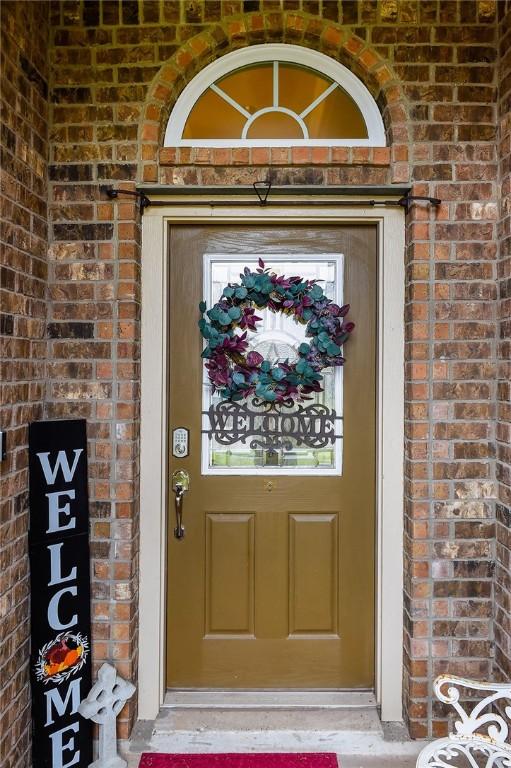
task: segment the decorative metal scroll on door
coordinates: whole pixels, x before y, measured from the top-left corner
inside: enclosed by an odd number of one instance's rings
[[[249,446],[253,451],[258,448],[271,451],[284,450],[291,451],[295,445],[316,449],[324,448],[342,438],[341,426],[342,418],[323,404],[295,405],[291,413],[282,408],[260,409],[261,403],[255,399],[250,403],[242,403],[224,402],[213,404],[203,413],[210,425],[202,431],[222,446],[229,446],[239,443],[245,445],[249,440]]]

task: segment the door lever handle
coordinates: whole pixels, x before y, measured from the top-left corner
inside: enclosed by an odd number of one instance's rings
[[[174,529],[174,535],[176,539],[180,540],[184,538],[185,533],[185,529],[182,523],[183,515],[183,502],[184,494],[189,490],[190,480],[188,472],[184,470],[176,470],[172,476],[172,486],[175,496],[175,503],[176,525]]]

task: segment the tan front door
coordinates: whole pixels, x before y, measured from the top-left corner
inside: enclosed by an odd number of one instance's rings
[[[170,473],[182,468],[190,474],[190,490],[184,495],[183,520],[186,532],[182,540],[174,538],[174,493],[169,492],[167,678],[168,687],[255,688],[371,688],[374,684],[376,379],[376,228],[370,225],[329,226],[172,226],[169,241],[170,281],[170,434],[179,427],[189,430],[189,456],[175,459],[170,445]],[[342,282],[342,301],[351,304],[350,316],[357,325],[344,349],[346,360],[341,379],[329,379],[337,404],[342,394],[343,439],[336,442],[336,454],[305,449],[294,453],[288,469],[279,469],[262,452],[221,448],[216,453],[201,434],[204,387],[198,305],[214,282],[258,257],[296,274],[298,269],[336,275],[328,280]],[[267,331],[267,349],[286,342],[286,329]],[[217,275],[207,274],[217,258]]]

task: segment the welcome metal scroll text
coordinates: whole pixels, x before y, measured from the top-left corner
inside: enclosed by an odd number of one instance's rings
[[[222,402],[217,404],[212,404],[208,410],[203,412],[203,433],[216,440],[221,445],[228,446],[238,443],[249,444],[250,449],[260,448],[273,451],[279,449],[292,450],[293,445],[319,449],[326,447],[342,437],[341,427],[342,417],[322,404],[294,405],[292,412],[273,408],[262,410],[255,402],[249,403]]]

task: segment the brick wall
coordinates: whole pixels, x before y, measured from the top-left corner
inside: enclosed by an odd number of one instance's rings
[[[283,0],[207,2],[69,0],[51,3],[51,127],[48,355],[48,416],[86,416],[89,422],[90,450],[95,662],[113,658],[123,674],[135,680],[137,661],[139,336],[140,288],[140,216],[132,201],[109,202],[101,188],[109,183],[131,189],[140,181],[190,185],[248,183],[269,173],[275,183],[325,184],[413,182],[415,194],[432,194],[444,200],[438,211],[417,205],[407,219],[406,352],[405,709],[412,736],[446,732],[446,713],[429,698],[431,679],[444,670],[485,677],[491,674],[493,647],[493,571],[495,524],[495,430],[497,342],[497,227],[498,223],[497,108],[498,33],[506,28],[493,0],[380,0],[376,2]],[[345,64],[367,84],[382,110],[389,140],[389,149],[317,150],[160,150],[167,118],[182,88],[205,64],[236,47],[267,41],[288,42],[321,50]],[[125,736],[136,713],[134,704],[127,710],[119,732]],[[501,93],[501,123],[507,104]],[[506,308],[502,278],[500,305]]]
[[[274,182],[319,184],[413,182],[415,193],[439,195],[445,202],[437,212],[418,206],[409,217],[407,228],[406,576],[406,712],[413,736],[446,731],[445,712],[432,706],[428,689],[433,676],[446,669],[481,676],[490,675],[492,647],[492,569],[494,529],[493,402],[495,398],[497,159],[496,3],[490,2],[293,2],[277,2],[97,3],[56,5],[53,16],[54,136],[51,174],[53,203],[52,326],[59,335],[51,352],[63,381],[53,383],[54,410],[85,413],[92,421],[95,515],[93,530],[97,658],[118,657],[135,671],[136,552],[137,320],[139,233],[132,203],[109,204],[98,191],[101,183],[163,182],[170,184],[249,183],[270,173]],[[159,151],[167,118],[181,88],[208,62],[233,48],[266,41],[284,41],[313,47],[339,59],[363,79],[381,106],[389,136],[390,150],[310,150]],[[121,463],[115,461],[119,449],[130,451]],[[112,615],[124,606],[129,619]],[[91,339],[64,338],[79,333]],[[121,361],[128,379],[117,371]]]
[[[499,72],[499,184],[501,191],[499,230],[500,243],[498,273],[499,304],[498,309],[498,331],[499,335],[498,352],[499,363],[498,376],[496,440],[497,438],[497,462],[496,473],[498,484],[497,530],[495,589],[495,620],[496,664],[501,675],[508,679],[511,675],[511,581],[510,577],[511,555],[511,347],[511,127],[511,5],[507,3],[500,6],[501,16],[499,24],[500,53]]]
[[[44,396],[45,334],[47,260],[47,185],[48,123],[47,62],[48,9],[46,3],[30,2],[19,3],[4,0],[0,6],[1,46],[1,141],[2,147],[0,195],[2,209],[0,286],[1,375],[1,428],[6,431],[8,451],[7,458],[0,466],[0,707],[0,764],[7,767],[29,765],[29,716],[28,659],[29,653],[27,527],[27,424],[42,417]]]

